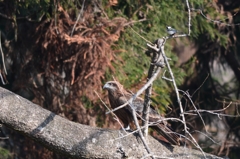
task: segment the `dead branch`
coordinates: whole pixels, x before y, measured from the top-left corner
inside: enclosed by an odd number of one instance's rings
[[[67,156],[74,158],[121,158],[125,157],[134,158],[140,158],[149,154],[147,152],[144,148],[143,144],[138,142],[136,134],[125,137],[125,140],[114,140],[119,137],[120,131],[99,128],[95,128],[70,121],[47,110],[7,90],[0,88],[0,122],[4,125],[21,133],[44,145],[46,147],[56,152],[61,153]],[[202,158],[202,155],[200,151],[188,149],[184,147],[177,147],[163,144],[149,136],[148,139],[148,144],[153,154],[157,156],[172,158],[185,158],[189,157],[195,159]],[[215,159],[216,158],[220,158],[207,153],[207,158]]]

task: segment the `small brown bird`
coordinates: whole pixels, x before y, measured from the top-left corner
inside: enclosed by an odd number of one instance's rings
[[[124,104],[131,98],[133,94],[125,90],[124,89],[123,87],[119,82],[115,81],[109,81],[104,85],[103,89],[104,89],[108,90],[108,96],[110,104],[113,109],[118,107]],[[149,112],[149,122],[157,122],[156,124],[149,126],[151,127],[155,130],[159,132],[168,142],[174,145],[180,145],[179,141],[179,137],[169,128],[166,121],[162,121],[160,120],[165,119],[159,115],[157,111],[156,112],[152,106],[151,105]],[[127,127],[134,122],[132,115],[130,106],[128,105],[114,112],[117,116],[123,123],[125,128]],[[138,97],[133,102],[133,106],[135,110],[139,117],[143,116],[142,115],[143,108],[144,104],[144,100],[143,99]],[[160,123],[158,122],[161,121]]]

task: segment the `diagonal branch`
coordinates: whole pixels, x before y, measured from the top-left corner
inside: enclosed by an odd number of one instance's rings
[[[94,158],[98,159],[107,158],[115,158],[119,159],[125,156],[129,158],[140,158],[149,154],[147,152],[144,148],[143,144],[140,145],[135,135],[127,135],[124,140],[116,140],[119,136],[119,131],[106,129],[96,128],[70,121],[43,108],[7,90],[0,87],[0,121],[3,125],[15,130],[39,143],[55,152],[62,154],[70,158]],[[154,155],[163,157],[174,158],[175,159],[186,158],[198,159],[203,158],[201,152],[183,147],[164,145],[150,136],[148,136],[148,145]],[[207,154],[208,158],[214,159],[219,157]]]

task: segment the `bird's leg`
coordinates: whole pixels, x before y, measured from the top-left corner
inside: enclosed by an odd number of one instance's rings
[[[127,125],[128,124],[124,124],[124,126],[119,130],[123,130],[125,132],[132,132],[131,128],[129,124]]]
[[[122,128],[126,131],[132,131],[129,125],[127,125],[127,127]]]

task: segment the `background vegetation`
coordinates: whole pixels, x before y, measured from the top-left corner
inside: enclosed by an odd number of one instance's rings
[[[0,62],[1,74],[7,84],[2,86],[70,120],[89,125],[114,128],[120,128],[110,116],[105,115],[106,109],[93,91],[96,90],[107,103],[106,92],[102,92],[102,85],[107,81],[116,78],[127,88],[135,91],[143,85],[146,80],[147,72],[151,60],[146,53],[146,39],[153,42],[158,38],[166,36],[166,26],[170,25],[183,33],[187,32],[188,16],[185,1],[165,0],[161,1],[147,0],[136,1],[130,0],[112,0],[94,1],[76,0],[71,1],[63,0],[1,0],[0,5],[0,18],[1,40],[4,55],[0,60],[5,59],[6,73],[4,69],[4,63]],[[239,28],[239,1],[203,1],[193,0],[189,2],[193,9],[191,13],[191,36],[187,38],[175,39],[170,40],[165,47],[168,57],[172,59],[171,63],[178,86],[183,90],[188,90],[194,102],[198,109],[216,110],[221,109],[231,102],[232,106],[222,113],[237,115],[238,107],[240,72],[238,48]],[[204,113],[203,115],[209,135],[218,142],[223,141],[218,144],[212,142],[200,135],[196,130],[204,132],[203,125],[197,116],[188,115],[187,120],[188,124],[197,139],[207,151],[220,156],[228,156],[232,158],[239,155],[239,118],[219,117],[212,114]],[[28,139],[2,126],[2,137],[9,136],[8,140],[2,140],[2,155],[6,158],[12,158],[16,156],[20,158],[63,158]],[[169,116],[179,117],[179,111],[171,84],[159,78],[154,84],[153,105],[158,108],[160,112]],[[186,111],[192,109],[192,104],[182,96]],[[175,130],[181,133],[182,127],[177,123],[172,123]],[[225,129],[223,137],[218,135]]]

